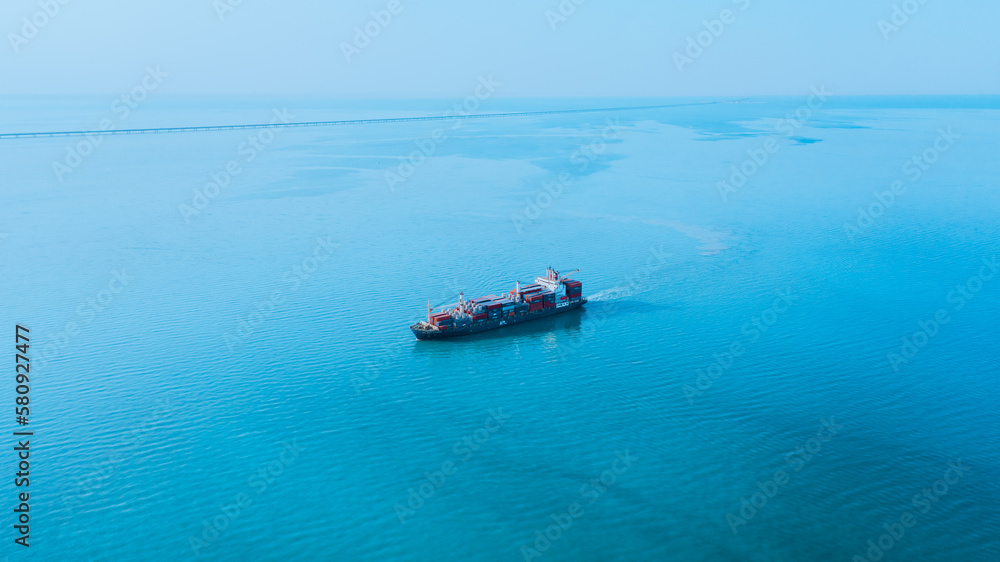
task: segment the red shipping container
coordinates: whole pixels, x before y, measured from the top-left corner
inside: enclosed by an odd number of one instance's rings
[[[537,311],[542,309],[542,304],[544,303],[538,302],[536,303],[531,303],[529,306],[529,312],[532,312]]]
[[[477,314],[473,315],[473,319],[474,321],[478,321],[483,320],[487,318],[487,313],[479,313],[481,314]]]

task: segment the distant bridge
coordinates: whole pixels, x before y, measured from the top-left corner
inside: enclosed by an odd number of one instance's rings
[[[0,140],[15,139],[96,135],[122,135],[214,131],[254,129],[286,128],[295,127],[315,127],[414,122],[419,121],[440,121],[462,119],[483,119],[568,114],[642,110],[722,103],[721,101],[711,101],[683,104],[639,106],[562,110],[451,115],[348,120],[258,124],[174,127],[96,130],[62,131],[14,133],[0,133]]]

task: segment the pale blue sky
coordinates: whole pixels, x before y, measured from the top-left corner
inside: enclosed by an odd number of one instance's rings
[[[820,83],[838,94],[1000,94],[1000,1],[981,0],[842,0],[835,2],[792,0],[584,1],[554,29],[545,13],[574,0],[510,0],[483,2],[448,0],[398,0],[403,10],[348,62],[341,44],[354,42],[356,26],[364,27],[372,18],[369,11],[386,9],[389,0],[266,2],[262,0],[244,0],[221,20],[214,6],[227,0],[177,0],[158,2],[130,0],[43,0],[3,0],[0,23],[5,42],[0,47],[0,93],[117,93],[135,86],[151,64],[170,74],[161,87],[164,93],[315,94],[329,96],[464,96],[481,76],[493,75],[503,86],[497,96],[629,96],[799,94]],[[675,56],[724,9],[732,9],[732,21],[680,72]],[[894,5],[920,6],[886,41],[878,20],[890,22]],[[39,1],[60,6],[54,17],[40,16]],[[44,23],[31,38],[22,17]]]

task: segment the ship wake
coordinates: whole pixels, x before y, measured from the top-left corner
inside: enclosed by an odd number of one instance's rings
[[[589,302],[597,302],[617,300],[631,297],[640,292],[633,286],[621,286],[603,290],[587,297]]]

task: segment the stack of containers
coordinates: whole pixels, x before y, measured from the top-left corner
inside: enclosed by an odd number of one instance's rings
[[[485,319],[486,305],[489,301],[491,297],[480,297],[469,301],[469,309],[473,315],[473,321],[479,321],[475,318],[481,314]]]
[[[521,290],[521,295],[526,301],[528,297],[536,294],[542,291],[543,287],[538,284],[534,284],[525,286]]]
[[[543,295],[539,293],[531,296],[527,297],[529,308],[529,312],[535,312],[541,310],[543,305]]]
[[[501,316],[504,317],[512,316],[514,313],[514,308],[516,304],[513,300],[505,299],[500,301],[502,306],[501,311]]]
[[[566,295],[571,302],[580,300],[582,296],[582,282],[574,280],[563,280],[566,287]]]
[[[540,303],[542,309],[546,309],[552,307],[556,305],[556,294],[551,291],[543,291],[535,295],[536,299],[531,301],[533,303]]]
[[[447,313],[438,313],[431,316],[432,323],[444,329],[451,328],[454,324],[454,319]]]
[[[487,310],[488,318],[492,320],[499,318],[501,311],[502,306],[500,302],[492,301],[486,305]]]
[[[545,309],[555,307],[555,296],[554,292],[550,291],[544,291],[541,293],[542,297],[542,308]]]

